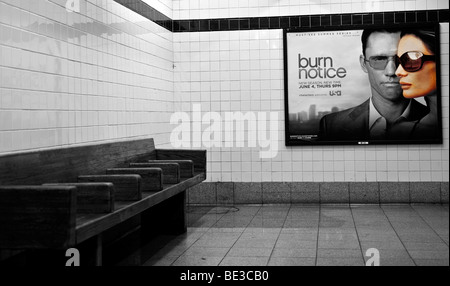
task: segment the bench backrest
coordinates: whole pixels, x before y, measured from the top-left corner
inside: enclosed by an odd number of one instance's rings
[[[138,140],[109,143],[105,143],[97,145],[81,146],[9,155],[4,156],[0,156],[0,185],[35,185],[47,183],[53,183],[76,182],[79,175],[86,175],[105,174],[105,170],[109,168],[127,167],[129,163],[156,159],[154,142],[152,138]]]

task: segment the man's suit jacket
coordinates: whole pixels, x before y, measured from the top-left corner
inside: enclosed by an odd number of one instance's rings
[[[320,122],[319,140],[348,140],[350,141],[359,140],[363,141],[370,139],[369,124],[369,110],[370,98],[367,101],[353,108],[329,114],[323,117]],[[408,139],[408,138],[416,123],[430,111],[427,107],[412,99],[411,105],[410,116],[398,126],[402,128],[397,128],[396,132],[393,132],[390,139]]]

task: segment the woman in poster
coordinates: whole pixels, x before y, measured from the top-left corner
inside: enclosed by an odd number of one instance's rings
[[[402,31],[397,53],[399,65],[396,71],[396,75],[400,78],[400,83],[403,90],[403,96],[407,98],[413,98],[425,96],[425,100],[429,109],[429,113],[416,124],[411,134],[411,138],[416,139],[422,139],[439,138],[440,129],[438,124],[436,67],[435,57],[436,43],[435,31],[419,30]]]

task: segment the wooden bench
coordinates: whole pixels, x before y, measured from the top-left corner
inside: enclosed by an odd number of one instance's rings
[[[186,190],[206,179],[206,150],[185,150],[155,149],[153,138],[137,140],[67,148],[0,156],[0,261],[4,261],[17,251],[36,249],[44,251],[54,251],[60,252],[72,247],[86,249],[93,264],[102,266],[102,261],[104,244],[124,235],[134,229],[139,229],[141,233],[152,232],[155,221],[163,224],[165,233],[179,234],[186,231]]]

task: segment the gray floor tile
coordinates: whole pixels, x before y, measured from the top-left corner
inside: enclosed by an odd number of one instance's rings
[[[414,260],[422,259],[429,260],[438,260],[443,259],[443,260],[447,259],[448,261],[449,257],[449,252],[447,251],[439,251],[431,250],[433,251],[427,250],[410,250],[412,251],[407,251]]]
[[[357,234],[355,233],[344,233],[340,234],[332,233],[320,233],[319,236],[319,241],[342,241],[357,240],[358,238]]]
[[[317,241],[318,234],[316,233],[318,232],[309,232],[295,233],[283,232],[279,235],[279,239],[281,240],[304,241]]]
[[[449,247],[447,244],[443,243],[432,243],[412,242],[404,242],[404,244],[407,250],[409,251],[418,250],[437,251],[449,251]]]
[[[254,218],[248,225],[248,227],[253,227],[270,228],[272,227],[279,228],[283,227],[285,219],[266,219]]]
[[[169,266],[179,257],[177,256],[167,256],[163,257],[154,257],[150,259],[143,263],[143,266]]]
[[[243,233],[245,229],[245,227],[210,227],[205,233],[205,234],[210,233]]]
[[[209,247],[205,247],[193,246],[185,251],[182,255],[191,256],[203,256],[220,257],[224,257],[227,253],[229,250],[229,248]]]
[[[379,250],[383,249],[388,250],[405,250],[405,248],[401,242],[399,241],[360,241],[361,247],[364,251],[370,248],[375,248]]]
[[[236,243],[232,246],[239,248],[271,248],[275,247],[276,239],[240,239],[236,241]]]
[[[269,261],[268,266],[315,266],[315,262],[316,262],[315,258],[307,258],[287,257],[271,257]]]
[[[314,226],[310,227],[284,227],[282,228],[282,232],[286,233],[290,233],[307,232],[318,232],[319,229],[318,226]]]
[[[330,249],[320,248],[319,247],[317,256],[323,258],[360,258],[362,257],[362,253],[360,249]]]
[[[178,259],[174,261],[173,266],[218,266],[220,262],[222,259],[222,257],[217,257],[197,256],[189,256],[183,255],[178,258]]]
[[[415,265],[414,261],[410,258],[390,258],[388,259],[380,259],[380,266],[415,266]]]
[[[219,266],[266,266],[268,262],[269,258],[270,257],[231,257],[227,256],[220,262]]]
[[[400,242],[400,240],[398,236],[394,234],[395,235],[390,234],[386,235],[382,233],[370,233],[362,234],[358,233],[360,241],[385,241],[396,242]]]
[[[365,264],[362,258],[324,258],[318,257],[317,260],[317,266],[364,266]]]
[[[253,227],[249,227],[245,229],[244,233],[278,233],[280,232],[282,228],[269,228]]]
[[[414,260],[417,266],[449,266],[449,259],[416,259]]]
[[[411,258],[407,250],[403,249],[379,249],[380,259],[404,259]]]
[[[220,239],[218,240],[227,239],[231,239],[229,240],[238,239],[241,235],[241,233],[235,232],[223,232],[221,233],[207,232],[199,239],[203,240],[208,239],[215,240]]]
[[[319,221],[317,220],[313,220],[307,221],[309,220],[296,220],[290,219],[285,221],[283,227],[286,228],[305,227],[318,227],[319,225]]]
[[[227,220],[221,220],[212,225],[211,226],[211,227],[220,228],[232,228],[236,227],[243,228],[247,227],[249,225],[250,221],[244,220],[233,221]]]
[[[330,249],[360,249],[360,245],[358,240],[342,241],[334,241],[330,240],[326,241],[321,241],[319,240],[318,244],[318,248],[321,249],[321,248]]]
[[[198,240],[191,246],[200,247],[220,247],[218,248],[231,247],[237,240],[237,238],[233,238],[215,239],[204,239],[202,238]]]
[[[442,242],[442,239],[437,235],[433,233],[414,233],[412,234],[399,234],[399,237],[402,242],[412,242],[431,243],[438,243]]]
[[[316,256],[316,248],[291,248],[293,249],[287,248],[281,248],[275,247],[273,250],[271,257],[293,258],[315,258]]]
[[[276,243],[275,247],[278,248],[284,248],[293,249],[298,248],[302,249],[307,248],[311,249],[317,247],[317,242],[315,241],[308,241],[294,240],[296,241],[288,240],[281,240],[279,239]]]
[[[226,255],[232,257],[268,257],[271,255],[273,248],[246,248],[232,247],[228,252]]]

